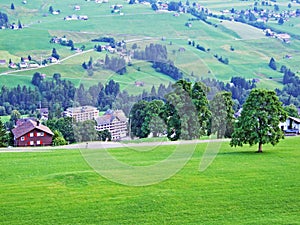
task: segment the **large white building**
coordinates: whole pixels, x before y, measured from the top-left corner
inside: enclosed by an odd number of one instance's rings
[[[83,107],[67,108],[66,112],[65,110],[64,112],[64,116],[69,117],[70,117],[74,118],[76,122],[89,120],[93,120],[97,118],[99,115],[99,111],[96,107],[88,106],[81,106]]]
[[[108,110],[103,116],[96,118],[97,126],[96,125],[96,130],[101,131],[107,130],[111,133],[112,139],[113,140],[118,140],[122,138],[127,136],[127,128],[128,120],[122,110],[115,110],[117,111]]]

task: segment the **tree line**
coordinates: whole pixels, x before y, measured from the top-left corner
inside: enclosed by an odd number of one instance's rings
[[[229,92],[221,92],[214,97],[210,104],[207,98],[207,94],[210,89],[201,82],[192,83],[184,80],[179,80],[172,86],[172,90],[170,93],[166,94],[164,99],[148,101],[142,100],[133,105],[130,114],[130,121],[131,135],[141,138],[148,137],[151,132],[153,136],[166,135],[170,140],[187,139],[196,139],[204,135],[210,135],[212,132],[217,133],[218,137],[223,137],[224,135],[230,137],[233,125],[233,101]],[[219,120],[213,120],[214,117],[218,117]]]
[[[173,91],[166,95],[164,101],[159,100],[155,100],[148,102],[144,101],[140,101],[133,106],[130,115],[130,121],[131,135],[141,138],[148,137],[151,132],[153,136],[166,135],[170,140],[187,139],[185,140],[197,139],[204,135],[216,134],[218,138],[231,137],[230,146],[243,146],[243,144],[258,145],[258,152],[262,152],[262,146],[268,143],[275,145],[284,137],[284,133],[279,126],[279,122],[284,122],[287,117],[287,113],[282,106],[282,104],[274,91],[262,89],[252,89],[244,104],[241,114],[235,122],[233,106],[233,101],[230,92],[218,92],[210,102],[206,97],[209,90],[202,82],[193,83],[182,80],[178,80],[173,86]]]

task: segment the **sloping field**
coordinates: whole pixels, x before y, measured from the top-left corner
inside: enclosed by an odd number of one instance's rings
[[[242,23],[231,21],[224,20],[222,23],[222,25],[223,25],[229,29],[232,30],[238,34],[241,38],[242,39],[257,39],[266,38],[266,37],[261,29],[256,28]]]
[[[21,75],[29,80],[22,79],[18,81],[20,85],[28,85],[34,72],[39,71],[50,76],[54,73],[61,73],[63,78],[70,79],[77,85],[81,82],[89,86],[100,81],[104,83],[110,79],[114,79],[121,83],[121,87],[126,87],[129,81],[144,79],[148,83],[153,79],[153,85],[158,86],[160,81],[165,84],[172,80],[165,75],[156,73],[148,63],[143,64],[144,68],[139,71],[128,68],[128,73],[122,76],[103,70],[94,71],[94,75],[90,78],[80,65],[91,57],[93,57],[94,62],[105,57],[105,53],[101,54],[88,52],[77,55],[67,47],[48,43],[52,36],[60,37],[65,36],[73,41],[76,47],[85,46],[85,50],[91,50],[96,43],[90,40],[94,38],[106,36],[114,37],[118,41],[125,40],[127,44],[127,49],[131,50],[132,43],[137,43],[140,50],[151,43],[158,43],[167,46],[169,58],[182,70],[186,78],[196,80],[202,77],[212,77],[228,82],[232,76],[239,76],[251,79],[256,78],[261,80],[261,86],[269,88],[281,87],[282,74],[272,70],[267,66],[271,57],[275,58],[279,69],[283,64],[293,71],[298,71],[300,44],[299,40],[294,39],[288,44],[283,43],[279,40],[265,37],[262,31],[244,24],[221,20],[214,18],[209,18],[213,25],[208,24],[201,21],[189,21],[192,17],[190,14],[182,14],[175,16],[171,13],[158,13],[153,11],[150,6],[139,4],[131,5],[119,0],[113,0],[108,3],[97,4],[93,1],[84,1],[75,3],[73,0],[59,1],[32,0],[23,5],[21,1],[14,3],[15,10],[10,9],[11,1],[3,0],[0,4],[1,11],[7,13],[11,22],[17,23],[19,19],[25,26],[23,30],[0,30],[0,44],[1,48],[0,59],[4,59],[8,62],[9,58],[16,62],[21,58],[29,55],[39,62],[51,55],[52,47],[56,49],[62,60],[71,56],[75,56],[58,64],[36,70],[22,71],[12,71],[5,66],[0,67],[0,82],[8,86],[12,85],[9,81],[19,78],[12,74]],[[219,1],[215,0],[200,2],[206,7],[216,12],[225,9],[247,7],[255,3],[251,1]],[[89,19],[85,21],[64,21],[63,17],[74,14],[79,15],[88,15]],[[297,20],[291,20],[280,28],[297,32]],[[110,7],[114,4],[123,4],[122,15],[111,13]],[[223,64],[216,59],[215,55],[230,60],[228,65]],[[49,10],[50,5],[55,10],[61,10],[60,15],[50,15]],[[198,44],[208,50],[204,53],[195,48]],[[77,11],[73,10],[75,5],[80,5],[81,9]],[[188,41],[195,41],[195,46],[188,45]],[[185,25],[188,21],[192,24],[192,28]],[[284,5],[286,1],[280,1],[280,8]],[[7,71],[13,72],[8,79]],[[181,48],[185,49],[184,53],[177,51]],[[132,91],[142,91],[143,89],[132,89]],[[289,59],[285,58],[286,55],[292,55]],[[143,87],[148,90],[151,85]],[[270,81],[270,77],[275,78]],[[34,13],[28,14],[29,11]]]

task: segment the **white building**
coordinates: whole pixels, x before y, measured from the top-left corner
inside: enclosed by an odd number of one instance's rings
[[[68,117],[72,117],[74,118],[76,122],[90,120],[92,120],[98,117],[99,115],[99,111],[96,107],[88,106],[81,106],[83,107],[67,108],[66,112],[65,110],[64,112],[64,116]]]
[[[286,121],[281,123],[279,124],[281,125],[279,125],[282,130],[287,134],[292,133],[296,134],[300,134],[300,119],[298,118],[292,117],[288,117]]]
[[[96,118],[97,125],[96,128],[97,131],[102,131],[107,130],[111,133],[112,139],[113,140],[118,140],[122,138],[127,136],[127,128],[128,120],[122,110],[115,110],[117,111],[108,110],[103,116]]]

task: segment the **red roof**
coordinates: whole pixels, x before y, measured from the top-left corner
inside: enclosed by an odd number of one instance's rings
[[[45,126],[40,123],[35,121],[29,120],[21,125],[13,129],[12,130],[13,135],[14,133],[15,138],[19,138],[19,137],[23,136],[28,133],[35,129],[37,129],[49,134],[53,136],[53,132],[46,126]]]

